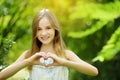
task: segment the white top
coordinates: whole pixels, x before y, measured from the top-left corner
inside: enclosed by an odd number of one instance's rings
[[[30,75],[30,79],[28,80],[68,80],[68,76],[69,72],[68,68],[64,66],[53,66],[47,67],[39,65],[34,65],[32,69],[32,71]]]

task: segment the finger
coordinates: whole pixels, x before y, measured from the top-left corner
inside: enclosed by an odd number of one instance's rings
[[[53,54],[55,53],[48,52],[47,55],[47,57],[49,57],[53,58]]]
[[[37,52],[36,54],[42,57],[46,57],[46,53],[44,52]]]
[[[47,57],[47,54],[45,52],[41,52],[42,58],[43,56],[46,60]]]

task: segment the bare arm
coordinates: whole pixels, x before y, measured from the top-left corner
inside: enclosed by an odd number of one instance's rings
[[[67,66],[76,70],[82,73],[89,75],[94,76],[98,75],[98,71],[96,67],[80,59],[76,54],[71,51],[66,51],[66,55],[69,60],[66,60],[63,65]]]
[[[5,80],[13,75],[20,70],[30,65],[37,64],[41,65],[39,64],[41,64],[38,59],[42,56],[44,55],[40,53],[37,53],[34,55],[26,59],[25,58],[26,53],[27,54],[26,50],[15,62],[6,68],[1,71],[0,74],[0,80]]]
[[[0,80],[5,80],[10,77],[23,68],[29,65],[29,61],[27,60],[23,60],[23,61],[11,64],[11,65],[4,69],[0,72]]]
[[[48,53],[48,56],[53,57],[51,58],[55,59],[55,61],[59,63],[61,65],[66,66],[70,68],[74,69],[82,73],[89,75],[94,76],[98,75],[98,71],[97,68],[90,64],[82,60],[74,53],[72,51],[66,50],[66,55],[67,59],[66,59],[59,57],[54,54]]]

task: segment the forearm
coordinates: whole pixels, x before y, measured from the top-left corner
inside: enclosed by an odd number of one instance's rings
[[[99,73],[98,72],[97,68],[96,68],[93,66],[85,62],[79,62],[81,63],[77,62],[66,60],[64,63],[64,65],[68,67],[76,70],[80,72],[88,75],[95,76]]]
[[[11,65],[4,69],[0,72],[0,80],[4,80],[10,77],[20,70],[30,64],[29,63],[27,60],[23,60],[23,61],[11,64]]]

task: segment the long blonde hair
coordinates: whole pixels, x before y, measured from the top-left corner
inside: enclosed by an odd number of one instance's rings
[[[60,26],[56,17],[55,16],[50,10],[46,9],[43,9],[39,12],[38,13],[34,18],[32,25],[32,43],[30,51],[30,55],[27,57],[29,57],[35,54],[35,53],[40,51],[42,43],[38,40],[36,36],[37,32],[37,27],[38,29],[39,22],[43,17],[47,17],[50,22],[52,26],[55,30],[55,36],[53,42],[53,47],[56,54],[57,55],[65,58],[65,50],[66,48],[64,42],[63,42],[60,30]]]

